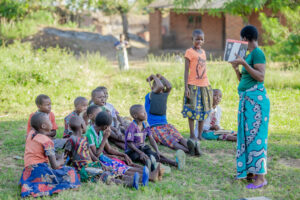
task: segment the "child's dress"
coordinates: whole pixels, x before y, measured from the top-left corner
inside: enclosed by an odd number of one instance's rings
[[[73,136],[70,136],[66,144],[65,150],[69,152],[71,164],[74,167],[78,173],[80,177],[81,182],[91,181],[92,182],[96,182],[98,176],[99,177],[101,178],[104,172],[103,170],[100,162],[93,162],[90,156],[89,149],[89,145],[86,137],[78,137],[71,135]],[[104,183],[106,181],[102,179],[101,179]]]
[[[188,82],[188,86],[190,93],[190,97],[188,98],[184,96],[184,101],[182,113],[184,118],[188,117],[189,118],[194,120],[201,121],[205,120],[212,108],[213,98],[213,92],[208,80],[206,68],[206,57],[205,52],[202,48],[201,53],[191,48],[185,52],[185,58],[190,61],[189,68]]]
[[[48,137],[42,134],[38,134],[33,138],[34,131],[30,131],[26,141],[24,159],[25,168],[23,170],[21,178],[19,182],[21,186],[21,197],[31,196],[35,197],[51,195],[55,193],[58,193],[63,190],[70,189],[78,188],[80,186],[80,182],[74,168],[64,166],[59,169],[53,169],[49,166],[48,161],[49,163],[48,156],[51,155],[55,155],[54,144],[52,140]]]
[[[151,132],[156,142],[160,143],[171,148],[173,148],[183,137],[171,123],[170,125],[167,121],[166,113],[167,107],[167,98],[169,93],[164,93],[156,94],[152,92],[148,93],[145,97],[145,109],[147,113],[147,120],[151,128]],[[158,110],[152,109],[150,108],[158,108]]]
[[[112,168],[114,173],[117,174],[121,175],[125,174],[128,169],[130,169],[130,167],[128,166],[123,162],[117,159],[107,157],[102,153],[99,158],[100,162],[106,166]],[[86,135],[88,142],[90,146],[96,146],[97,150],[99,148],[103,139],[103,134],[101,130],[98,134],[97,134],[92,124],[88,129],[85,135]]]

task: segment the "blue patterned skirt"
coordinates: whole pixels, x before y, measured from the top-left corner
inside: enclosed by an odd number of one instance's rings
[[[268,128],[270,108],[270,102],[263,84],[258,84],[249,89],[245,91],[239,91],[240,99],[238,114],[238,123],[237,146],[236,158],[237,166],[237,178],[245,178],[248,173],[258,174],[262,175],[267,173],[267,144]]]
[[[184,118],[188,117],[190,119],[201,121],[205,120],[208,116],[212,109],[213,99],[213,91],[210,85],[206,87],[201,87],[193,85],[188,85],[188,86],[190,93],[190,98],[188,98],[184,96],[184,100],[182,114]]]
[[[53,169],[46,163],[41,163],[29,166],[24,168],[22,174],[19,184],[21,185],[21,197],[23,198],[29,196],[38,197],[42,196],[46,196],[61,192],[62,190],[78,188],[80,185],[80,181],[74,168],[65,166],[59,169]]]

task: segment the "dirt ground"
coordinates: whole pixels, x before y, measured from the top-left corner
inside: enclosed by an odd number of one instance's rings
[[[88,52],[93,53],[98,53],[103,56],[112,61],[116,60],[116,51],[114,45],[118,40],[117,38],[112,35],[101,35],[97,33],[89,32],[73,29],[59,29],[51,27],[43,27],[38,33],[25,39],[21,42],[31,42],[34,49],[56,47],[64,48],[78,56],[83,53],[83,54]],[[138,40],[134,37],[135,38],[130,40],[131,50],[131,55],[129,55],[129,60],[143,60],[147,56],[148,50],[148,46],[147,42],[142,41],[142,39]]]

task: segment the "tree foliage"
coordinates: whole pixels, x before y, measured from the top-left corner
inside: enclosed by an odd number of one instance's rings
[[[263,37],[265,44],[271,43],[271,46],[265,46],[266,55],[268,55],[271,60],[276,61],[280,61],[285,62],[285,67],[292,68],[300,68],[300,26],[299,28],[300,20],[300,15],[299,17],[300,10],[300,6],[293,9],[288,7],[281,8],[280,12],[283,16],[285,21],[285,25],[283,25],[278,17],[267,17],[264,13],[260,13],[260,21],[262,22],[262,26],[264,30]]]

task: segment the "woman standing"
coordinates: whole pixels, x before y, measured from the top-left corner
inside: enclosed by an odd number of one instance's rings
[[[245,178],[250,179],[254,179],[254,182],[246,186],[249,189],[256,189],[267,185],[267,181],[265,177],[267,170],[267,143],[270,103],[269,98],[264,87],[265,68],[266,64],[265,56],[262,50],[258,46],[257,40],[258,38],[258,33],[257,28],[251,25],[247,25],[240,31],[241,39],[248,42],[248,49],[250,53],[246,56],[245,60],[237,55],[237,59],[231,62],[232,66],[236,73],[239,83],[238,90],[240,98],[238,114],[237,154],[236,152],[237,170],[237,178],[240,179]],[[242,69],[240,72],[238,66],[242,64]]]
[[[129,48],[129,44],[125,39],[124,35],[122,34],[120,34],[120,41],[119,41],[115,43],[115,47],[117,51],[117,57],[120,71],[121,70],[128,70],[129,68],[128,59],[127,48]]]

